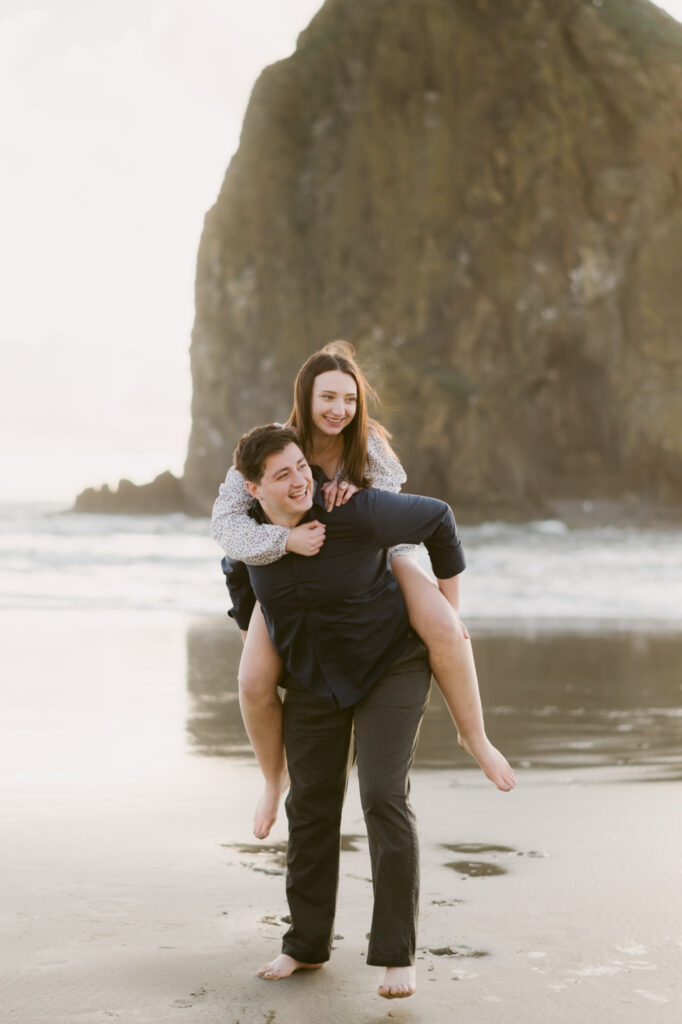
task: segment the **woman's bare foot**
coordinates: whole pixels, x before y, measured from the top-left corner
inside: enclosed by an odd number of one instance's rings
[[[280,954],[277,958],[268,964],[262,966],[257,973],[259,977],[269,980],[280,980],[290,976],[290,975],[299,970],[311,970],[321,968],[323,964],[312,964],[299,961],[286,954]]]
[[[459,745],[476,760],[484,773],[495,785],[499,790],[507,792],[514,788],[516,781],[514,772],[504,756],[489,741],[486,736],[482,741],[475,744],[470,742],[460,734],[458,738]]]
[[[267,837],[276,820],[281,796],[289,786],[290,780],[286,770],[277,783],[266,782],[264,789],[255,809],[253,823],[253,831],[256,838],[263,839]]]
[[[414,966],[405,967],[387,967],[384,980],[378,989],[379,995],[388,999],[409,997],[416,992],[416,971]]]

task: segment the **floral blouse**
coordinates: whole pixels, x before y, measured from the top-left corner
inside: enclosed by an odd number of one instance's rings
[[[230,558],[254,565],[264,565],[272,563],[287,554],[285,547],[290,532],[289,528],[271,524],[259,524],[247,514],[253,503],[253,497],[249,494],[242,476],[234,467],[230,467],[224,483],[220,485],[218,497],[214,503],[211,529],[212,535]],[[377,489],[398,492],[406,479],[405,471],[399,461],[389,453],[379,434],[369,433],[367,469],[373,485]],[[391,557],[416,552],[414,545],[401,545],[390,550]]]

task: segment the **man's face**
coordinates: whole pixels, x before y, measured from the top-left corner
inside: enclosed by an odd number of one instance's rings
[[[257,484],[247,482],[247,488],[260,502],[270,521],[279,525],[295,525],[312,506],[313,494],[313,479],[311,469],[299,447],[292,442],[284,450],[267,456],[261,481]]]

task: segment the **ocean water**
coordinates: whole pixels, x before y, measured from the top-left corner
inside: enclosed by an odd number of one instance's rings
[[[568,529],[561,521],[551,520],[518,525],[491,523],[460,529],[469,565],[462,578],[462,618],[478,629],[516,629],[591,632],[610,630],[678,631],[682,626],[682,529],[650,529],[615,527]],[[221,552],[210,536],[208,520],[183,516],[107,516],[73,515],[50,505],[0,505],[0,609],[143,610],[214,616],[224,615],[229,605],[219,564]],[[428,566],[425,550],[419,555]]]
[[[239,709],[236,679],[242,643],[238,630],[226,616],[228,597],[219,564],[221,552],[211,538],[208,520],[180,516],[78,516],[45,506],[7,506],[0,510],[0,625],[3,671],[0,680],[0,747],[12,761],[4,777],[37,777],[42,788],[58,762],[71,778],[88,778],[99,761],[104,707],[107,733],[139,738],[139,763],[194,755],[251,760]],[[489,734],[516,766],[543,770],[621,768],[648,780],[682,779],[682,674],[682,531],[612,528],[570,530],[556,520],[517,525],[493,523],[461,529],[469,565],[462,578],[462,616],[471,630]],[[435,686],[420,740],[416,768],[473,767],[458,750],[450,717]],[[123,759],[108,755],[108,772],[132,771],[136,762],[127,746]],[[17,774],[14,757],[25,766]]]

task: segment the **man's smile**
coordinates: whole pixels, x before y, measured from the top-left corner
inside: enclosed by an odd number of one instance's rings
[[[312,489],[308,483],[297,488],[291,489],[289,492],[289,498],[294,501],[298,501],[307,498]]]

